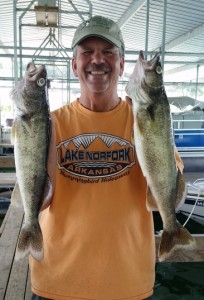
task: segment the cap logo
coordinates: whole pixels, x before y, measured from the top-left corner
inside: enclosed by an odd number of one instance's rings
[[[81,29],[83,29],[87,27],[94,26],[92,27],[98,26],[102,28],[104,28],[108,30],[110,29],[110,25],[102,19],[101,20],[99,19],[96,20],[92,19],[90,23],[90,20],[88,20],[84,21],[81,27]]]

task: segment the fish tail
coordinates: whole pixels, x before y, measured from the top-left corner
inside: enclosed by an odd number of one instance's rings
[[[41,229],[39,223],[34,223],[36,224],[30,224],[26,226],[24,225],[21,230],[18,241],[16,252],[16,260],[19,260],[23,258],[29,253],[31,254],[33,258],[39,261],[42,260],[44,255],[43,250],[43,238]]]
[[[187,229],[182,226],[183,225],[178,224],[177,228],[173,231],[169,232],[170,231],[165,230],[162,232],[161,241],[159,246],[158,257],[160,262],[165,260],[170,257],[174,250],[179,249],[186,248],[184,249],[193,250],[196,246],[196,241],[188,231]]]

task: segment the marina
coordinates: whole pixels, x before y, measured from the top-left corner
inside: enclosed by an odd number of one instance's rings
[[[35,197],[35,204],[40,200],[44,191],[41,176],[44,172],[49,138],[53,131],[44,131],[44,137],[37,141],[36,137],[42,135],[44,120],[49,120],[49,112],[62,108],[56,113],[57,164],[61,170],[61,180],[57,177],[57,189],[51,211],[57,236],[49,231],[50,242],[46,258],[53,257],[49,271],[54,280],[47,278],[43,284],[43,266],[35,280],[39,290],[50,293],[50,298],[69,296],[71,287],[75,294],[73,299],[89,298],[94,300],[133,299],[138,287],[146,286],[145,295],[149,293],[147,286],[152,270],[147,268],[145,257],[156,255],[154,292],[150,300],[204,300],[204,46],[204,0],[198,0],[129,0],[125,1],[103,0],[58,1],[54,0],[10,1],[2,0],[0,14],[0,177],[0,300],[31,300],[31,287],[28,257],[17,261],[16,248],[22,225],[33,215],[37,216],[39,212],[33,205],[24,211],[21,201],[13,201],[12,194],[18,177],[21,192],[28,188]],[[194,250],[175,250],[167,260],[159,262],[157,253],[164,224],[173,230],[176,226],[174,217],[168,219],[171,209],[167,210],[174,197],[165,196],[159,200],[161,191],[166,193],[170,185],[173,193],[177,188],[173,179],[176,170],[170,176],[166,161],[174,162],[173,150],[169,161],[168,150],[175,145],[184,164],[184,175],[187,185],[187,191],[184,201],[176,211],[176,218],[191,234],[197,243]],[[134,132],[138,124],[138,134],[144,142],[151,141],[141,150],[136,142],[139,166],[137,178],[142,178],[141,169],[146,176],[150,192],[158,182],[157,201],[162,201],[165,213],[153,211],[154,231],[144,215],[137,212],[133,204],[140,204],[136,193],[145,198],[145,185],[140,185],[126,175],[135,175],[127,169],[121,177],[116,171],[136,165],[134,143],[130,138],[133,130],[125,112],[120,111],[121,99],[126,100],[127,94],[133,100]],[[151,162],[151,171],[145,172],[138,148],[144,155],[158,138],[155,154],[159,153],[158,159],[150,152],[147,163]],[[96,292],[89,288],[96,272],[101,269],[96,266],[102,266],[101,278],[94,287]],[[91,233],[98,228],[98,221],[102,222],[100,234],[96,231],[97,238],[105,242],[93,248],[95,237]],[[152,233],[155,238],[155,253],[150,252],[151,241],[147,240],[146,234]],[[82,264],[86,273],[77,272],[80,259],[77,253],[85,255]],[[99,180],[94,176],[103,174],[100,181],[104,184],[98,189],[92,185]],[[145,105],[144,114],[139,115],[139,97]],[[29,174],[33,166],[40,171],[30,178]],[[97,257],[101,260],[94,263],[94,253],[108,253]],[[46,105],[47,118],[38,118]],[[70,105],[70,113],[64,114],[64,105]],[[30,232],[26,240],[35,246],[32,237]],[[137,237],[143,239],[140,248],[136,246]],[[70,166],[71,177],[62,168]],[[111,165],[110,178],[106,173],[107,165]],[[79,105],[74,114],[74,103],[76,98]],[[154,173],[153,181],[148,180],[148,173]],[[172,248],[169,240],[163,248]],[[71,260],[71,269],[63,262]],[[132,77],[135,81],[126,92]],[[120,245],[114,242],[114,236],[121,241]],[[16,188],[15,198],[21,198]],[[54,265],[57,254],[60,263]],[[88,161],[84,160],[83,153],[87,153]],[[59,206],[58,197],[63,201],[59,202],[66,206]],[[25,202],[30,198],[26,191]],[[38,155],[44,153],[44,161]],[[113,261],[117,269],[110,267]],[[153,133],[158,133],[152,138],[148,137]],[[147,120],[142,124],[147,111]],[[14,146],[16,155],[16,167],[14,156]],[[167,97],[170,105],[170,110],[166,101]],[[116,251],[110,248],[113,243]],[[147,127],[149,119],[152,126]],[[123,230],[118,231],[116,224]],[[48,159],[52,163],[52,154]],[[162,187],[162,178],[166,178]],[[121,287],[125,293],[119,293]],[[129,194],[133,191],[134,198]],[[118,156],[121,160],[118,166]]]

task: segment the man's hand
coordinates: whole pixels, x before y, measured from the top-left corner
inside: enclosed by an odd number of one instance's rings
[[[128,104],[132,106],[132,99],[130,97],[126,96],[125,95],[125,100]]]

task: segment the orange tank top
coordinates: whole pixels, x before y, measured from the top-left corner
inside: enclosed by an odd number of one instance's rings
[[[56,186],[51,205],[43,211],[40,219],[44,242],[44,259],[40,262],[30,259],[32,289],[34,293],[50,299],[77,300],[87,299],[92,300],[143,299],[152,295],[154,282],[155,252],[155,245],[152,213],[146,210],[146,182],[143,176],[136,157],[135,150],[132,140],[133,120],[132,109],[124,100],[114,109],[107,112],[93,112],[81,106],[77,100],[53,112],[56,130],[56,154],[57,158],[56,175]]]

